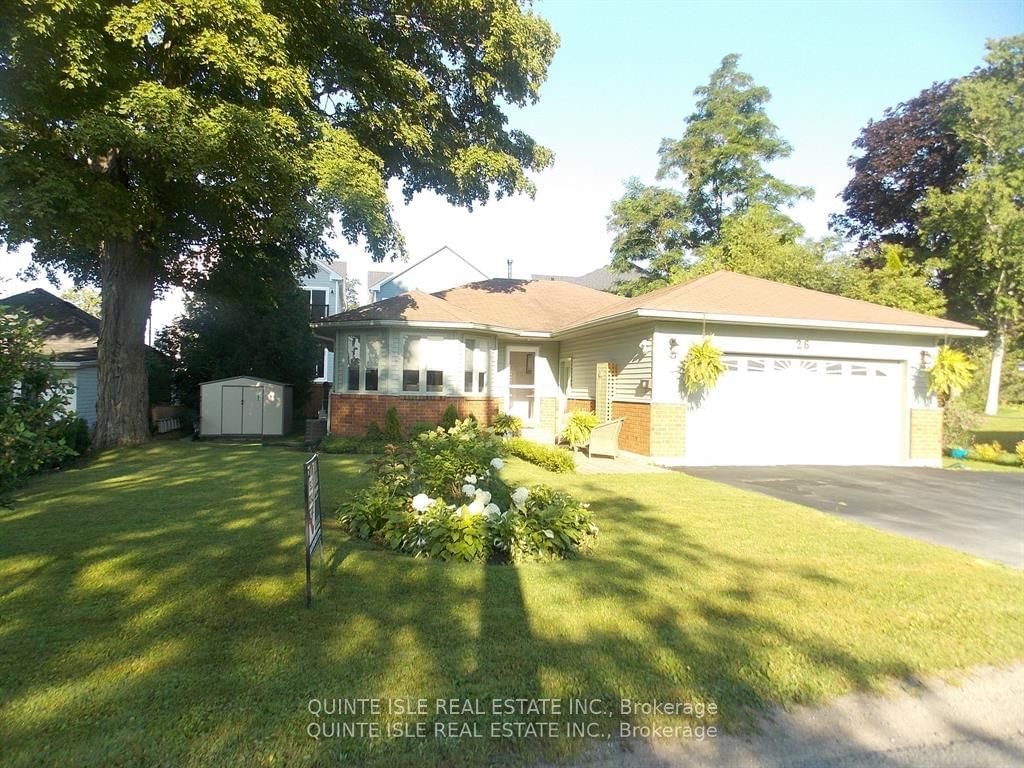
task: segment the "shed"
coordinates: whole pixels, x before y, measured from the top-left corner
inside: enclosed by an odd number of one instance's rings
[[[205,436],[282,436],[290,432],[292,413],[292,385],[249,376],[239,376],[206,382],[200,384],[200,435]]]

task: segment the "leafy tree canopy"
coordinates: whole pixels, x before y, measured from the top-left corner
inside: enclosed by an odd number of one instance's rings
[[[698,99],[694,113],[688,117],[682,139],[664,139],[659,151],[658,181],[678,181],[678,188],[643,184],[635,179],[628,182],[624,196],[613,204],[608,227],[614,233],[612,267],[622,273],[635,269],[643,276],[622,286],[629,293],[641,292],[678,280],[697,260],[695,249],[721,241],[725,219],[758,205],[776,209],[813,194],[812,189],[787,183],[767,172],[766,163],[789,156],[791,149],[765,111],[770,91],[755,84],[751,76],[738,70],[738,54],[727,55],[706,84],[694,90]]]
[[[1024,35],[990,42],[985,65],[953,87],[958,107],[953,127],[968,153],[962,180],[947,191],[937,188],[930,189],[921,204],[922,228],[928,245],[944,254],[943,279],[950,287],[951,309],[957,317],[992,330],[995,350],[992,363],[987,411],[993,414],[997,408],[1002,359],[1008,340],[1020,336],[1024,312]]]
[[[552,155],[525,133],[509,128],[503,108],[535,102],[558,42],[548,23],[512,0],[328,3],[311,0],[142,0],[101,2],[5,3],[0,11],[0,239],[10,246],[32,242],[36,263],[102,286],[104,320],[100,347],[97,443],[101,447],[147,439],[142,333],[154,291],[167,284],[194,285],[226,256],[247,264],[247,253],[260,251],[300,267],[325,254],[323,235],[335,224],[350,241],[362,238],[377,259],[404,250],[385,192],[388,179],[401,179],[406,199],[421,190],[433,190],[464,207],[532,188],[526,173],[547,166]]]
[[[84,286],[65,290],[61,293],[60,297],[95,317],[101,317],[101,297],[98,291],[88,286]]]
[[[958,107],[952,96],[953,81],[934,84],[914,98],[885,110],[882,120],[869,122],[852,145],[858,152],[847,161],[854,174],[841,195],[846,207],[845,214],[831,216],[831,225],[834,230],[865,245],[887,242],[916,247],[921,244],[919,232],[921,214],[918,207],[929,188],[947,191],[962,178],[965,153],[962,143],[952,126],[953,114]]]

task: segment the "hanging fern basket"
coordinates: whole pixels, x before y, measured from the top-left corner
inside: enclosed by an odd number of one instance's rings
[[[726,371],[726,367],[722,360],[722,351],[713,345],[712,337],[705,337],[702,342],[691,345],[681,365],[681,372],[686,390],[691,393],[695,393],[712,389],[716,384],[721,374]]]

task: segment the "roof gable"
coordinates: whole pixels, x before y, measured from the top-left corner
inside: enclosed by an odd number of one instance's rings
[[[55,355],[59,362],[83,362],[96,360],[100,320],[71,303],[41,288],[32,290],[0,299],[0,306],[22,309],[32,317],[43,321],[44,350]]]
[[[369,285],[370,290],[379,290],[384,284],[397,281],[403,276],[430,260],[443,255],[453,257],[462,262],[471,270],[475,272],[483,279],[489,278],[486,274],[466,259],[446,245],[395,272],[390,273]]]

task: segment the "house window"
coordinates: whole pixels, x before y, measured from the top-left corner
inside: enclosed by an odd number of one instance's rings
[[[366,342],[366,363],[364,381],[364,389],[367,391],[378,391],[379,387],[379,374],[381,361],[384,355],[384,343],[382,338],[378,337],[367,337]]]
[[[420,350],[422,339],[415,337],[406,337],[404,342],[403,361],[403,371],[402,390],[408,392],[418,392],[420,388]]]
[[[345,335],[345,350],[347,363],[345,371],[346,389],[351,392],[364,391],[374,392],[379,390],[380,367],[384,354],[384,339],[378,335],[359,334]]]
[[[445,343],[443,339],[407,336],[403,340],[403,360],[402,391],[407,392],[444,392],[444,379]]]
[[[486,341],[473,338],[465,338],[464,390],[466,394],[480,394],[486,392],[487,386],[487,375],[489,351],[489,347]]]
[[[311,289],[306,291],[309,297],[309,307],[311,320],[319,320],[329,315],[329,307],[327,303],[327,291],[324,289]]]

